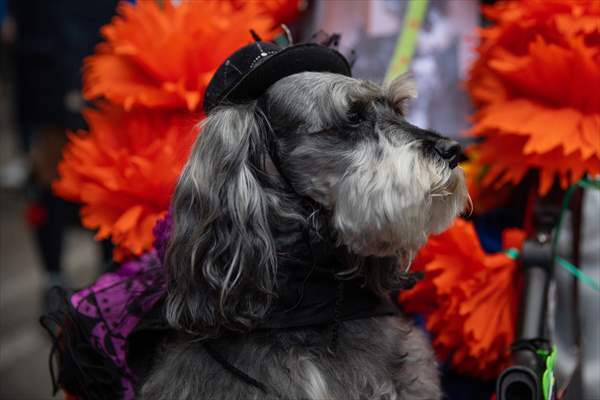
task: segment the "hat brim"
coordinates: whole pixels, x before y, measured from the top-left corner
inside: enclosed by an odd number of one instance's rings
[[[351,68],[345,57],[334,49],[313,43],[305,43],[286,48],[266,59],[241,78],[237,83],[226,92],[212,105],[207,105],[209,110],[223,104],[232,103],[236,104],[257,99],[272,85],[283,78],[301,72],[328,72],[351,76]]]

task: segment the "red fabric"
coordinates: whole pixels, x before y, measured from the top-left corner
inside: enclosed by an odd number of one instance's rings
[[[46,208],[42,204],[38,203],[30,203],[27,208],[25,212],[25,218],[28,224],[31,228],[36,229],[42,226],[46,222],[48,214]]]

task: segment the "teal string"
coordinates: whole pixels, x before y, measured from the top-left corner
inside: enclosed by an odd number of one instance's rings
[[[582,282],[596,291],[600,293],[600,284],[595,279],[588,275],[577,267],[557,255],[557,250],[561,229],[566,211],[570,203],[575,190],[579,187],[586,189],[591,189],[600,190],[600,180],[592,180],[587,178],[583,178],[568,188],[563,199],[558,223],[557,223],[552,245],[552,252],[555,262]]]
[[[596,291],[600,292],[600,285],[591,277],[579,269],[574,265],[559,256],[556,256],[555,259],[558,264],[562,267],[568,271],[582,282],[584,283]]]

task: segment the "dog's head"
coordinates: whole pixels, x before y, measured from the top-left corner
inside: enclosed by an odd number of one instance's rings
[[[390,256],[403,253],[412,253],[425,243],[428,235],[445,229],[464,206],[467,196],[461,168],[456,168],[460,150],[457,143],[435,133],[418,128],[407,122],[404,117],[406,103],[415,93],[409,80],[402,76],[386,87],[340,75],[308,72],[285,78],[271,88],[263,99],[265,112],[275,133],[277,155],[282,173],[287,176],[298,193],[310,197],[333,212],[332,223],[341,243],[359,255]]]
[[[288,201],[290,197],[307,198],[327,211],[329,227],[339,244],[356,256],[409,257],[426,241],[428,234],[443,231],[463,209],[468,197],[461,168],[456,168],[460,149],[457,143],[435,133],[410,125],[403,116],[406,103],[415,93],[410,81],[402,76],[384,87],[337,74],[305,72],[282,78],[257,100],[240,105],[220,106],[209,114],[178,184],[173,202],[174,230],[167,256],[170,280],[167,308],[169,321],[177,327],[205,333],[217,328],[243,329],[264,316],[275,293],[277,255],[272,225],[305,218]],[[286,185],[292,186],[292,191],[281,190]],[[287,184],[278,187],[277,180]]]

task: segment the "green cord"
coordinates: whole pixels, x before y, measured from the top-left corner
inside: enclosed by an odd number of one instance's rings
[[[552,243],[552,252],[554,261],[582,282],[590,287],[595,291],[600,292],[600,284],[595,280],[571,263],[556,254],[559,241],[560,233],[564,218],[565,213],[570,203],[575,190],[579,187],[586,189],[593,189],[600,190],[600,180],[591,180],[584,178],[568,188],[564,196],[558,221]],[[542,391],[544,400],[552,400],[553,398],[555,381],[554,370],[557,354],[556,346],[553,346],[551,351],[542,348],[537,350],[537,354],[544,361],[545,369],[542,374]],[[503,252],[512,259],[517,259],[520,254],[518,250],[514,248],[509,248]]]
[[[557,264],[570,273],[582,282],[596,291],[600,293],[600,284],[593,278],[568,261],[557,255],[557,250],[561,227],[562,225],[565,212],[569,205],[575,190],[579,187],[587,189],[593,189],[600,190],[600,181],[594,180],[582,179],[568,188],[564,196],[558,223],[556,224],[555,233],[552,244],[552,250],[553,258]],[[510,258],[514,260],[519,259],[520,253],[516,248],[509,248],[503,252]]]
[[[579,187],[586,189],[593,189],[600,190],[600,180],[592,180],[585,178],[583,178],[568,188],[563,199],[559,220],[556,226],[555,233],[552,244],[552,251],[553,257],[557,264],[563,268],[589,287],[598,292],[600,292],[600,284],[593,278],[572,264],[557,255],[557,251],[561,228],[563,223],[565,212],[570,203],[575,190]]]

